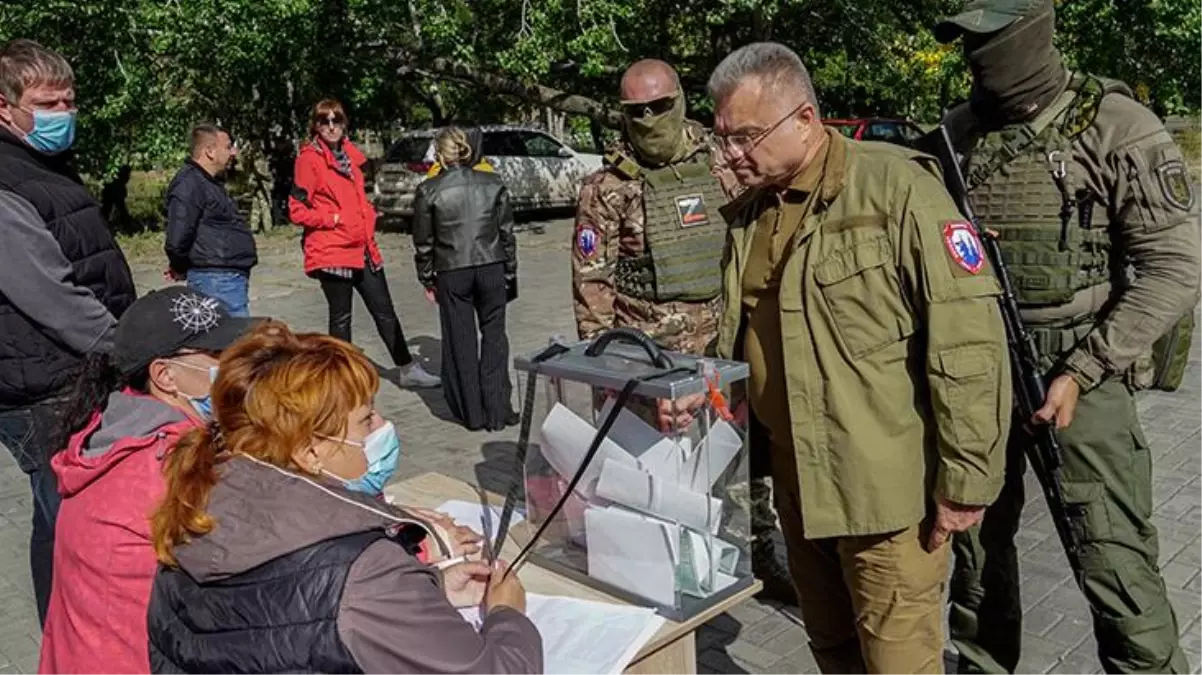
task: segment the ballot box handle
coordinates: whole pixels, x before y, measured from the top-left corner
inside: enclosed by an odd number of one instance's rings
[[[646,353],[654,366],[663,369],[669,369],[673,367],[673,363],[670,357],[645,333],[629,327],[618,327],[607,330],[592,341],[585,351],[585,356],[594,357],[602,355],[608,346],[615,341],[641,347]]]

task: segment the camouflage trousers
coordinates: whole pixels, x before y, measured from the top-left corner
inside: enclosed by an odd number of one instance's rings
[[[749,479],[745,489],[740,485],[729,492],[730,498],[749,515],[751,549],[753,557],[761,555],[774,556],[773,534],[777,531],[777,517],[773,505],[772,496],[773,490],[771,474],[771,447],[764,427],[752,416],[748,424],[748,459]]]
[[[266,232],[271,230],[273,226],[273,219],[272,206],[268,196],[264,193],[256,191],[252,196],[248,224],[252,232],[256,232],[261,231]]]
[[[1080,537],[1082,569],[1076,580],[1090,607],[1099,658],[1106,673],[1187,673],[1190,669],[1180,645],[1178,625],[1160,570],[1157,530],[1151,520],[1153,501],[1151,453],[1138,419],[1134,398],[1124,382],[1115,377],[1080,397],[1072,424],[1058,434],[1063,451],[1062,481],[1065,499],[1077,510],[1070,523]],[[1016,542],[1024,503],[1025,444],[1030,438],[1017,426],[1010,434],[1005,485],[999,498],[987,510],[981,525],[954,538],[955,566],[950,588],[950,636],[960,654],[960,673],[1013,673],[1018,668],[1022,641],[1022,600]]]

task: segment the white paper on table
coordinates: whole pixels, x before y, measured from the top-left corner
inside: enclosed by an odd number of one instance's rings
[[[494,541],[504,507],[488,506],[491,513],[489,518],[483,519],[485,508],[482,504],[459,500],[450,500],[437,507],[435,510],[451,517],[458,525],[470,528],[481,536],[486,536],[482,525],[485,520],[489,523],[491,531],[486,534],[489,541]],[[510,524],[515,525],[523,521],[524,517],[520,510],[515,509]]]
[[[565,481],[570,479],[580,467],[597,432],[596,428],[561,403],[556,403],[545,419],[541,427],[542,439],[541,448],[545,459]],[[600,474],[600,463],[606,459],[636,467],[639,465],[637,460],[611,439],[607,438],[602,441],[592,462],[584,472],[575,490],[583,499],[591,500],[594,494],[596,481]]]
[[[743,446],[743,440],[735,428],[725,421],[719,421],[711,426],[708,434],[698,445],[697,452],[686,459],[684,471],[688,478],[685,482],[693,491],[708,493]]]
[[[640,469],[615,462],[604,460],[596,488],[597,496],[642,512],[686,525],[691,528],[717,534],[721,521],[722,501],[704,494],[690,491],[675,483],[669,482]]]
[[[550,675],[564,675],[574,673],[593,675],[621,673],[664,624],[664,619],[648,608],[595,602],[566,597],[527,594],[527,615],[538,630],[542,639],[544,656],[544,672]],[[479,630],[482,625],[477,607],[459,610],[465,619]]]
[[[585,511],[588,572],[589,576],[660,604],[672,606],[675,602],[676,572],[675,568],[676,554],[675,540],[679,537],[679,526],[617,507],[591,507]]]

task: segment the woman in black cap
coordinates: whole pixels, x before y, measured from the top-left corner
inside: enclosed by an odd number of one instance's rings
[[[112,672],[149,672],[145,615],[157,562],[151,544],[148,517],[164,493],[162,465],[181,435],[208,422],[211,410],[209,394],[221,352],[259,320],[231,316],[218,300],[183,287],[170,287],[139,298],[125,312],[116,326],[113,354],[91,354],[63,412],[58,453],[50,460],[63,498],[57,523],[52,592],[41,645],[40,670],[44,672],[90,672],[100,664]]]

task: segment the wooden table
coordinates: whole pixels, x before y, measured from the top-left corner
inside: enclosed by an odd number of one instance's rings
[[[663,626],[637,655],[624,673],[696,673],[696,653],[695,630],[715,616],[748,599],[761,590],[762,584],[758,579],[752,585],[684,622],[665,621]],[[465,482],[436,473],[427,473],[389,486],[384,490],[397,504],[432,509],[449,500],[458,500],[480,503],[480,496],[476,489]],[[527,592],[618,604],[630,604],[625,601],[574,581],[537,565],[533,560],[522,566],[518,573]],[[512,527],[513,536],[507,539],[500,556],[511,559],[519,553],[521,524]],[[505,500],[497,495],[485,493],[488,504],[499,508]]]

